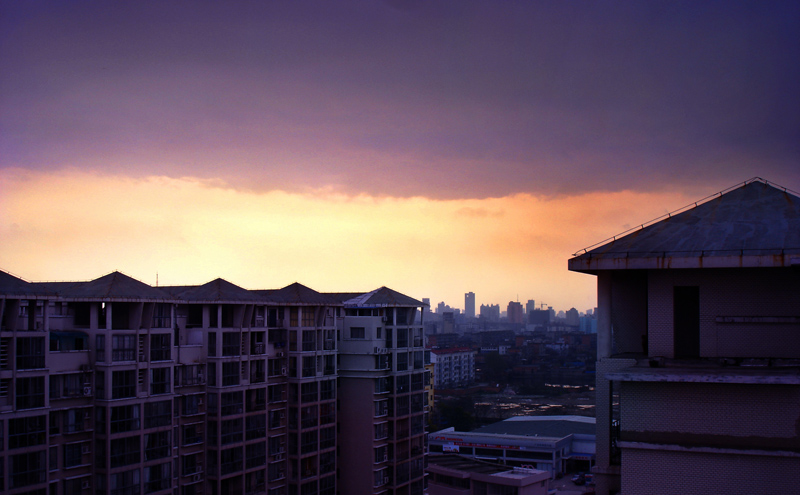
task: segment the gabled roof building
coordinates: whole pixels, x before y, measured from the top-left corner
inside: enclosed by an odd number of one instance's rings
[[[598,291],[597,424],[597,463],[595,470],[598,493],[788,493],[797,489],[791,475],[800,465],[800,439],[797,428],[800,405],[800,198],[796,193],[755,178],[627,234],[616,237],[569,260],[569,270],[596,275]]]
[[[89,282],[32,283],[0,271],[0,492],[10,495],[220,495],[229,493],[283,495],[354,493],[421,495],[423,490],[425,404],[424,373],[421,363],[422,303],[385,287],[368,293],[325,294],[296,283],[277,290],[247,290],[220,278],[199,286],[152,287],[116,271]],[[352,491],[339,470],[368,480],[368,488]]]

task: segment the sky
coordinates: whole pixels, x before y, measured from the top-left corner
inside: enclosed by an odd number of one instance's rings
[[[800,3],[787,1],[420,1],[173,1],[102,2],[70,1],[0,2],[0,269],[28,280],[89,280],[117,270],[152,285],[200,284],[219,277],[249,289],[278,288],[297,281],[319,291],[368,291],[385,285],[416,298],[463,308],[465,291],[475,292],[477,305],[533,300],[561,310],[596,306],[595,277],[566,270],[572,253],[755,176],[800,191]]]

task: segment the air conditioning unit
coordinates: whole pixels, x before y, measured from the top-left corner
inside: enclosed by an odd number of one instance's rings
[[[90,445],[86,444],[84,445],[82,445],[81,450],[82,454],[89,454],[91,451]]]
[[[202,406],[203,404],[203,400],[204,399],[200,398],[198,400],[198,406]]]
[[[92,394],[92,388],[90,387],[84,387],[83,390],[83,395],[86,396],[91,396]]]
[[[145,355],[139,355],[139,362],[146,362],[147,360]]]
[[[279,351],[278,353],[277,351],[277,357],[284,357],[284,355],[285,355],[283,351]]]
[[[384,477],[384,484],[388,484],[389,482],[389,477],[387,476],[388,477]]]
[[[278,462],[279,461],[283,460],[283,454],[279,454],[281,453],[277,454],[276,453],[275,458]]]
[[[194,481],[192,482],[197,482],[201,481],[201,475],[199,474],[195,474],[192,479]]]
[[[386,453],[383,458],[383,462],[387,462],[388,460],[388,456]]]
[[[280,419],[285,419],[285,412],[281,411],[280,414]]]
[[[91,417],[91,413],[88,411],[87,410],[84,414],[84,420],[89,420]]]
[[[90,487],[90,481],[88,480],[83,480],[81,484],[81,488],[84,489],[89,489]]]

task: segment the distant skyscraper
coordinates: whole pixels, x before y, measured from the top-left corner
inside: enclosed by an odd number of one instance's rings
[[[475,295],[472,291],[465,294],[465,314],[467,318],[475,318]]]
[[[530,314],[532,311],[536,309],[535,300],[528,300],[526,304],[526,306],[525,310],[526,316]]]
[[[500,309],[499,305],[480,305],[480,315],[488,321],[498,321],[500,317]]]
[[[523,317],[523,313],[522,304],[518,302],[510,301],[507,307],[507,311],[508,319],[509,323],[517,323],[521,324],[524,323]]]

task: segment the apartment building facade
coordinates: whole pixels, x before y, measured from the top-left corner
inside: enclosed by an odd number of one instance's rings
[[[598,493],[789,493],[797,489],[791,475],[800,465],[797,419],[800,399],[800,196],[759,179],[746,182],[721,194],[570,259],[569,270],[597,275],[598,292],[597,435],[597,463],[595,470]]]
[[[454,388],[469,385],[475,382],[475,359],[476,351],[468,348],[448,348],[444,349],[431,349],[431,362],[434,366],[434,388]]]
[[[249,291],[220,279],[198,286],[152,287],[116,272],[86,283],[30,283],[0,271],[0,491],[13,495],[129,495],[150,494],[211,495],[231,493],[283,495],[341,493],[338,466],[366,463],[360,452],[342,449],[338,457],[340,406],[352,400],[340,393],[338,366],[338,335],[344,330],[345,307],[338,295],[322,294],[296,283],[279,290]],[[388,469],[382,493],[416,493],[407,482]],[[421,303],[403,295],[406,310],[420,316]]]

